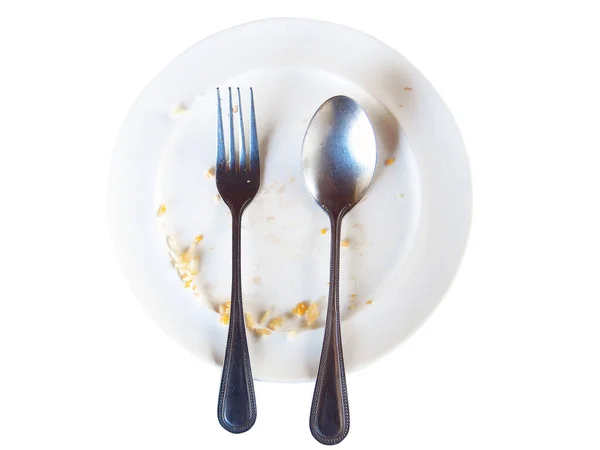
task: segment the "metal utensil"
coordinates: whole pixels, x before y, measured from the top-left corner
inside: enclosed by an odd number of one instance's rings
[[[340,328],[339,292],[340,236],[342,219],[363,196],[370,184],[374,173],[377,156],[374,130],[364,110],[353,99],[343,96],[336,96],[323,103],[313,117],[305,134],[302,151],[303,170],[306,186],[316,201],[331,219],[331,255],[329,296],[323,345],[310,416],[310,429],[316,440],[324,444],[337,444],[345,438],[349,430],[349,413]]]
[[[223,200],[229,208],[232,216],[232,286],[229,327],[218,404],[218,419],[223,428],[233,433],[241,433],[251,429],[256,419],[256,406],[252,374],[245,331],[241,284],[241,221],[243,212],[257,193],[260,183],[260,173],[259,154],[253,93],[250,87],[250,126],[249,153],[246,149],[240,89],[237,87],[239,122],[239,152],[235,147],[234,125],[231,87],[229,89],[229,152],[225,148],[220,92],[217,88],[218,113],[217,140],[216,184]]]

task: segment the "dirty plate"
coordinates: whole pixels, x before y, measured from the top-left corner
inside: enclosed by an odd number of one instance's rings
[[[325,99],[342,93],[362,104],[376,129],[379,157],[374,181],[365,198],[348,215],[343,223],[340,289],[345,362],[349,372],[362,367],[400,343],[424,321],[440,301],[457,271],[467,240],[471,211],[471,182],[467,158],[460,133],[448,109],[429,82],[397,52],[366,34],[331,23],[297,19],[274,19],[245,24],[214,35],[192,47],[165,68],[141,94],[128,115],[117,142],[111,170],[109,202],[110,225],[119,262],[134,293],[156,322],[171,336],[203,360],[220,364],[228,331],[217,310],[229,299],[231,276],[230,212],[218,197],[212,170],[216,152],[216,87],[241,86],[254,88],[263,173],[260,191],[243,217],[242,260],[244,308],[257,323],[248,334],[253,373],[258,380],[297,381],[314,379],[319,361],[328,288],[329,240],[328,220],[304,187],[300,161],[302,139],[310,117]],[[181,263],[181,270],[193,273],[183,281],[170,261],[167,240],[176,248],[175,258],[195,257],[193,264]],[[290,313],[301,302],[311,306],[311,320]],[[273,318],[281,318],[275,331],[263,331]],[[248,90],[242,88],[243,104],[247,105]],[[270,318],[257,324],[267,310]]]

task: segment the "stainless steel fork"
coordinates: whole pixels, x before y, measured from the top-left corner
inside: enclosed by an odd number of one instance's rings
[[[250,87],[250,126],[249,153],[246,149],[240,89],[237,87],[239,123],[239,152],[235,145],[232,93],[229,87],[229,152],[225,148],[220,91],[217,88],[217,100],[218,104],[216,184],[221,197],[230,209],[232,220],[232,285],[229,328],[223,367],[218,406],[218,419],[223,428],[233,433],[241,433],[251,429],[256,419],[256,406],[253,381],[245,331],[241,283],[241,221],[243,212],[257,193],[260,183],[260,174],[259,153],[255,115],[253,92]]]

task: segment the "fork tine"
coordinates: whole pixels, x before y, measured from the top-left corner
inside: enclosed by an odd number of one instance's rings
[[[217,87],[217,111],[218,115],[217,120],[217,161],[216,168],[218,172],[222,172],[226,170],[226,160],[224,138],[223,128],[222,113],[220,91]]]
[[[240,134],[239,132],[240,140],[240,164],[239,162],[240,171],[247,171],[247,160],[245,139],[244,130],[242,108],[242,104],[240,90],[238,86],[237,90],[238,98],[238,106],[240,129]]]
[[[229,170],[237,171],[238,163],[238,159],[236,154],[235,145],[234,128],[233,115],[233,111],[232,94],[231,87],[228,88],[229,94],[229,112],[230,142],[229,149],[230,147],[229,156]]]
[[[258,143],[256,122],[254,102],[253,90],[254,89],[250,88],[250,152],[250,169],[256,173],[260,169],[259,162],[259,147]]]

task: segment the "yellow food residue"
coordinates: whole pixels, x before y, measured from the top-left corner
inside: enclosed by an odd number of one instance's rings
[[[246,327],[250,329],[254,329],[256,326],[256,324],[253,317],[252,317],[251,313],[247,312],[246,311],[245,316]]]
[[[318,310],[318,306],[317,303],[311,303],[305,313],[306,325],[310,326],[315,322],[320,314]]]
[[[196,287],[193,283],[193,279],[199,272],[199,256],[196,251],[197,244],[194,242],[185,250],[181,250],[176,240],[173,236],[167,236],[167,245],[169,250],[168,254],[172,265],[176,270],[179,276],[184,283],[184,287],[187,288],[192,287],[195,291]]]
[[[299,302],[292,310],[292,314],[298,317],[303,317],[306,312],[309,306],[306,302]]]
[[[216,175],[215,174],[216,171],[214,166],[208,169],[206,173],[206,178],[212,178]]]
[[[263,314],[259,320],[259,324],[263,325],[264,324],[266,323],[270,315],[270,311],[268,310],[266,310]]]
[[[372,300],[369,300],[365,303],[368,305],[372,304]]]
[[[281,317],[275,317],[268,323],[267,328],[274,331],[281,327],[283,325],[284,319]]]
[[[404,87],[404,90],[407,91],[412,91],[412,88],[410,87]]]
[[[395,158],[393,157],[391,157],[385,160],[385,165],[388,166],[394,163],[395,162]]]
[[[257,335],[262,336],[270,335],[272,332],[272,331],[266,328],[257,328],[253,330]]]
[[[180,104],[172,110],[172,115],[175,116],[179,115],[188,111],[188,109],[186,105],[184,104]]]
[[[165,213],[167,209],[165,204],[160,204],[162,205],[159,205],[157,213],[157,217],[162,217]]]
[[[202,241],[204,237],[202,236],[204,235],[199,235],[194,238],[194,243],[198,243]]]
[[[345,239],[341,241],[341,246],[344,247],[349,247],[350,242],[349,239]]]
[[[271,334],[275,330],[280,327],[283,322],[283,318],[276,318],[272,319],[269,323],[267,327],[259,326],[264,322],[266,313],[263,316],[259,322],[259,325],[257,325],[252,315],[248,312],[245,312],[245,319],[246,327],[257,335],[260,336],[267,336]]]
[[[321,230],[321,234],[323,235],[327,233],[327,228],[322,228]]]
[[[197,272],[194,267],[192,267],[191,263],[198,260],[200,258],[197,256],[196,249],[196,244],[194,241],[189,247],[186,251],[182,256],[182,260],[183,262],[188,264],[188,269],[191,275],[195,275],[198,273]]]
[[[231,301],[229,301],[219,305],[220,323],[224,325],[228,325],[229,323],[230,317],[230,313]]]

